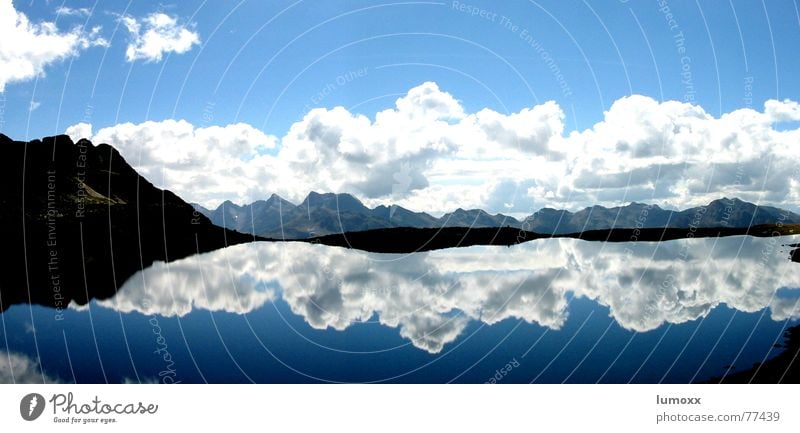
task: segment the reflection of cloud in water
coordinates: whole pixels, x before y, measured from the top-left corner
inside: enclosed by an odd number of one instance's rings
[[[198,255],[166,264],[160,261],[130,278],[113,298],[98,303],[125,313],[135,311],[148,315],[157,314],[164,316],[184,316],[195,308],[212,311],[221,311],[243,314],[254,310],[273,300],[275,295],[275,281],[270,267],[259,268],[255,257],[248,251],[232,248]]]
[[[46,373],[42,373],[38,362],[23,354],[12,352],[8,352],[4,350],[0,350],[0,383],[5,384],[15,383],[20,384],[26,384],[59,383],[58,379],[50,376]]]
[[[753,312],[770,306],[772,319],[800,318],[799,291],[778,297],[773,296],[777,288],[800,286],[798,267],[776,252],[778,241],[735,236],[731,238],[685,240],[662,243],[597,243],[566,239],[530,242],[513,248],[477,247],[404,255],[379,255],[344,249],[298,243],[259,243],[237,246],[164,265],[160,263],[131,278],[114,298],[99,303],[123,311],[139,311],[146,314],[185,315],[194,308],[240,313],[251,312],[280,295],[294,312],[316,329],[342,329],[374,317],[385,326],[395,327],[416,346],[434,354],[458,337],[470,319],[492,324],[511,317],[559,330],[567,317],[567,291],[608,306],[614,319],[627,329],[646,332],[665,323],[680,323],[702,317],[722,302],[740,311]]]

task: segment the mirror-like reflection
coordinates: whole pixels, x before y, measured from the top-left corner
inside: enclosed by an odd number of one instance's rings
[[[475,247],[402,255],[373,254],[347,249],[299,243],[257,243],[240,245],[166,264],[160,262],[129,279],[114,297],[97,303],[124,313],[136,311],[148,315],[183,316],[195,309],[247,314],[280,299],[313,328],[344,330],[356,323],[374,320],[395,329],[417,348],[436,354],[460,336],[471,320],[491,325],[512,317],[557,331],[569,317],[571,297],[586,298],[609,308],[611,317],[625,329],[642,332],[655,329],[665,323],[679,324],[706,316],[721,303],[741,312],[754,312],[767,308],[773,321],[799,318],[800,278],[794,263],[776,258],[785,242],[774,238],[731,237],[718,239],[691,239],[658,243],[599,243],[568,239],[543,240],[510,248]]]

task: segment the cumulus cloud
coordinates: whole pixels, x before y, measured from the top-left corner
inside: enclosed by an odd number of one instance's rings
[[[91,136],[94,143],[112,143],[137,171],[157,186],[169,189],[183,197],[204,204],[218,203],[227,199],[244,201],[253,197],[268,197],[271,192],[270,187],[277,183],[282,171],[274,169],[279,166],[267,151],[275,147],[277,139],[245,124],[233,124],[224,126],[196,127],[185,121],[168,120],[161,122],[127,123],[101,129]],[[68,132],[74,139],[92,133],[92,126],[84,123],[70,128]]]
[[[81,139],[92,139],[92,125],[84,122],[80,122],[80,123],[70,126],[65,130],[65,134],[69,136],[72,140],[76,142]]]
[[[11,0],[0,0],[0,91],[4,91],[6,84],[28,80],[43,74],[48,65],[79,54],[83,50],[93,46],[107,46],[108,42],[99,35],[100,28],[96,27],[87,32],[79,26],[65,32],[60,30],[53,22],[32,23],[25,14],[15,10]]]
[[[57,383],[61,382],[58,378],[52,377],[46,373],[42,373],[39,363],[26,355],[14,352],[4,351],[0,351],[0,383],[5,384],[10,384],[14,383],[21,384],[28,384]]]
[[[644,333],[667,323],[678,324],[701,318],[721,304],[749,313],[769,308],[773,321],[800,318],[800,291],[794,290],[776,295],[783,287],[800,287],[800,277],[793,264],[779,253],[769,239],[731,237],[712,241],[700,239],[662,243],[606,244],[567,239],[523,244],[499,254],[494,247],[477,247],[404,255],[382,255],[302,243],[284,245],[257,243],[236,246],[163,265],[158,264],[131,278],[114,297],[97,304],[125,312],[137,311],[147,315],[183,316],[195,309],[246,314],[280,298],[287,303],[292,312],[302,317],[312,328],[344,330],[357,323],[376,320],[382,325],[398,329],[400,335],[422,350],[436,354],[461,335],[471,320],[492,325],[511,318],[557,330],[563,326],[569,315],[568,293],[590,299],[609,308],[611,316],[624,328]]]
[[[453,96],[448,93],[440,91],[438,85],[432,82],[426,82],[421,85],[411,89],[406,96],[398,99],[396,103],[399,112],[413,119],[427,118],[431,120],[446,119],[460,119],[465,115],[462,106]]]
[[[126,60],[130,62],[141,60],[148,62],[160,62],[165,54],[173,53],[180,54],[188,52],[195,45],[200,43],[199,34],[191,29],[193,24],[180,24],[177,18],[163,13],[156,12],[139,19],[129,16],[119,18],[130,34],[130,41],[126,49]]]
[[[563,122],[564,114],[560,107],[552,100],[544,104],[529,108],[523,109],[519,112],[506,115],[487,109],[482,110],[476,114],[477,123],[488,139],[493,142],[534,154],[548,155],[551,151],[549,145],[554,138],[562,136],[564,126]]]
[[[765,112],[774,122],[800,121],[800,103],[786,99],[782,101],[770,100],[765,103]]]
[[[634,95],[617,99],[604,114],[603,120],[585,130],[565,133],[563,110],[552,101],[507,114],[485,109],[469,114],[458,100],[431,81],[412,88],[390,108],[376,113],[373,118],[340,107],[312,109],[279,139],[272,137],[277,151],[256,160],[248,150],[237,156],[234,146],[223,169],[215,170],[213,177],[203,175],[216,162],[205,159],[218,154],[202,150],[217,147],[217,139],[191,137],[195,127],[186,122],[170,120],[133,125],[125,124],[105,128],[93,138],[119,147],[136,168],[149,172],[164,164],[175,172],[161,184],[189,200],[213,207],[225,199],[249,203],[276,193],[297,203],[310,191],[351,193],[372,205],[396,203],[411,209],[440,214],[461,207],[528,215],[542,207],[578,209],[596,204],[617,205],[632,201],[644,201],[670,207],[696,206],[724,196],[797,209],[800,198],[797,145],[800,129],[775,125],[800,118],[800,109],[795,101],[766,101],[764,110],[739,109],[715,118],[698,105],[673,101],[660,102],[646,96]],[[268,135],[242,125],[234,129],[222,126],[219,131],[248,133],[234,138],[247,150]],[[189,140],[194,153],[184,155],[181,165],[176,165],[174,149],[189,147]],[[186,132],[186,138],[170,137],[174,127]],[[188,183],[180,179],[202,178],[202,182]]]

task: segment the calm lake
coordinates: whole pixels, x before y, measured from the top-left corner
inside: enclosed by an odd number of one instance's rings
[[[380,254],[302,243],[255,243],[235,246],[165,264],[160,262],[128,279],[113,298],[72,306],[60,316],[52,308],[16,304],[2,314],[1,342],[16,377],[74,382],[372,382],[629,383],[688,383],[741,370],[778,354],[783,332],[800,318],[800,265],[788,261],[786,244],[798,242],[799,236],[774,238],[739,237],[680,240],[657,243],[604,243],[565,239],[540,240],[511,247],[471,247],[410,254]]]

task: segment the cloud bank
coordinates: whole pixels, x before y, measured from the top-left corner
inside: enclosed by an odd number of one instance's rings
[[[468,114],[459,100],[430,81],[413,88],[395,101],[395,107],[378,112],[371,118],[340,107],[312,109],[279,138],[242,124],[205,128],[174,120],[117,125],[101,129],[91,138],[116,146],[139,171],[156,175],[151,180],[187,199],[212,208],[227,199],[242,203],[263,199],[275,193],[298,203],[309,192],[349,192],[371,205],[396,203],[415,210],[439,214],[459,208],[481,207],[494,212],[529,214],[544,206],[575,209],[596,204],[615,205],[637,200],[679,208],[700,205],[724,196],[797,209],[800,198],[797,144],[800,140],[800,131],[793,122],[800,120],[800,107],[795,101],[766,101],[763,111],[744,108],[714,118],[697,105],[672,101],[660,102],[642,95],[625,96],[611,104],[602,121],[585,130],[565,133],[564,110],[552,101],[510,113],[500,113],[487,108]]]

